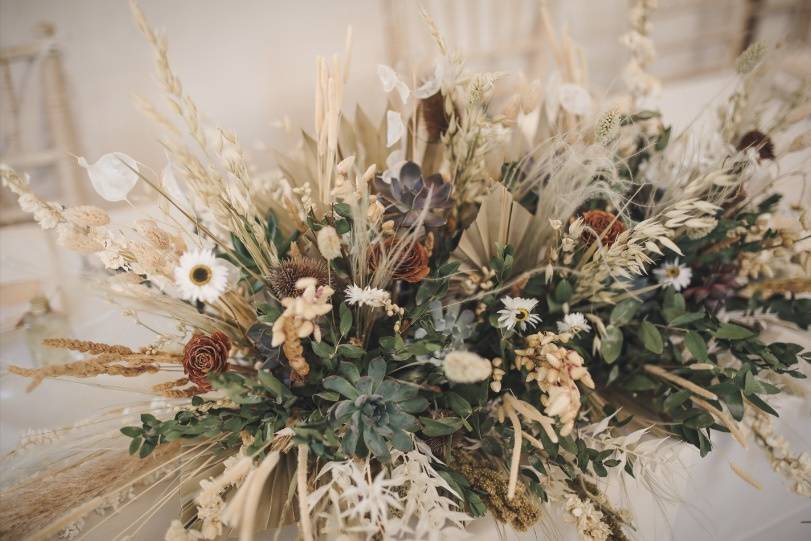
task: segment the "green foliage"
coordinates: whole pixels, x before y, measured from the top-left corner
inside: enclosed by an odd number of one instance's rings
[[[342,375],[333,375],[324,379],[322,387],[337,393],[344,398],[329,408],[335,433],[341,433],[340,442],[342,450],[349,456],[366,456],[370,454],[383,462],[390,461],[390,446],[402,451],[409,451],[413,448],[412,434],[421,427],[414,414],[422,412],[428,407],[428,401],[419,395],[419,388],[387,377],[387,364],[381,357],[370,361],[366,376],[360,376],[356,368],[342,362]]]
[[[142,458],[148,456],[159,445],[182,439],[213,438],[220,438],[220,446],[224,448],[233,448],[242,444],[241,432],[245,431],[254,437],[254,447],[258,450],[262,448],[265,441],[285,425],[290,405],[294,398],[273,384],[277,391],[265,391],[260,383],[227,373],[229,382],[225,383],[234,395],[247,396],[264,396],[262,400],[244,400],[237,409],[218,407],[205,410],[199,407],[209,403],[197,396],[193,399],[191,408],[178,411],[172,419],[162,421],[150,414],[141,414],[141,426],[129,426],[121,428],[121,433],[132,439],[129,448],[130,454],[137,454]],[[281,402],[275,398],[277,392],[279,397],[287,396],[287,401]],[[245,384],[243,391],[237,392],[236,388],[240,386],[239,380]]]

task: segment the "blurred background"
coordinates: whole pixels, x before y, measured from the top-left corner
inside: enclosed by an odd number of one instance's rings
[[[269,148],[286,148],[300,129],[312,130],[315,58],[343,51],[348,26],[352,27],[352,61],[344,105],[350,113],[358,101],[375,118],[384,111],[385,101],[376,67],[383,62],[405,73],[427,66],[436,46],[420,17],[416,2],[392,0],[319,1],[315,0],[174,0],[141,0],[147,18],[169,36],[169,57],[185,88],[211,123],[234,131],[260,171],[272,165]],[[153,123],[138,107],[139,100],[162,104],[154,72],[152,52],[133,23],[126,0],[0,0],[0,161],[29,172],[38,194],[67,203],[85,202],[110,207],[97,197],[74,157],[83,156],[92,162],[108,152],[124,152],[158,173],[167,163]],[[660,0],[651,23],[658,56],[650,70],[665,86],[658,100],[668,122],[681,129],[731,90],[734,57],[756,39],[795,50],[793,69],[811,71],[811,0]],[[3,189],[0,206],[0,364],[33,364],[38,354],[31,337],[46,331],[137,346],[152,338],[147,326],[134,326],[117,307],[94,297],[82,273],[94,264],[62,249],[17,209],[15,200]],[[811,525],[797,526],[811,517],[811,505],[790,493],[755,449],[747,454],[723,442],[711,461],[702,461],[684,481],[687,495],[671,515],[675,539],[764,539],[811,539]],[[547,75],[537,0],[423,0],[451,48],[462,50],[472,68],[524,72],[529,80]],[[622,70],[629,57],[619,38],[628,27],[628,0],[547,0],[555,24],[580,45],[589,68],[589,87],[600,96],[622,90]],[[0,375],[0,450],[8,450],[33,429],[74,421],[89,410],[134,399],[127,391],[47,382],[33,395],[26,395],[22,384]],[[799,448],[811,449],[808,405],[784,422],[786,436]],[[153,200],[144,189],[113,210],[114,221],[127,222]],[[733,460],[765,485],[759,494],[728,471]],[[758,511],[742,514],[742,504]]]

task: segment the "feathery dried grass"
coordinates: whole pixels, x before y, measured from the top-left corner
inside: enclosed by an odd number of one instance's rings
[[[172,460],[181,448],[178,444],[163,446],[147,459],[129,456],[126,451],[100,451],[88,456],[83,456],[74,463],[52,473],[47,478],[37,478],[27,483],[23,483],[3,492],[0,496],[0,536],[10,539],[23,539],[26,535],[30,539],[46,539],[68,526],[74,521],[60,521],[64,515],[73,514],[71,510],[86,508],[88,513],[98,506],[103,496],[115,492],[122,484],[126,484],[140,474]]]
[[[155,373],[161,370],[162,365],[182,363],[182,355],[160,352],[135,352],[123,346],[108,345],[93,342],[67,339],[50,339],[45,341],[46,345],[84,352],[90,354],[91,358],[64,364],[53,365],[32,369],[11,365],[8,369],[10,373],[30,378],[32,380],[26,390],[31,393],[45,378],[67,377],[89,378],[101,375],[114,375],[128,377],[133,377],[148,373]]]
[[[166,39],[150,27],[136,0],[130,0],[130,7],[136,24],[154,50],[158,76],[169,106],[184,122],[187,132],[195,142],[206,162],[205,166],[198,156],[177,137],[164,143],[177,165],[185,173],[185,179],[202,205],[212,212],[218,223],[227,230],[233,232],[246,248],[264,275],[268,273],[271,265],[277,261],[275,246],[265,240],[264,231],[255,225],[262,219],[250,197],[252,181],[244,153],[234,134],[219,128],[208,131],[201,121],[195,102],[183,91],[182,84],[171,68]],[[151,114],[162,125],[166,124],[165,118]],[[163,195],[168,197],[165,192],[157,190]]]

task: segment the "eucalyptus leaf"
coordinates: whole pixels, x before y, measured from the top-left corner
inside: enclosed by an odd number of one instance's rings
[[[620,329],[612,325],[609,325],[603,338],[601,348],[601,353],[605,362],[610,364],[616,361],[622,351],[623,339],[623,335]]]
[[[640,336],[646,349],[654,353],[659,354],[663,353],[663,341],[660,333],[655,325],[646,320],[643,320],[640,325]]]
[[[340,344],[337,349],[338,353],[343,356],[349,358],[362,358],[365,354],[365,350],[359,347],[349,344]]]
[[[689,331],[684,338],[684,344],[688,350],[697,361],[704,362],[709,362],[708,350],[705,342],[701,335],[694,331]]]
[[[562,279],[557,285],[554,292],[556,303],[562,304],[568,301],[571,297],[573,293],[573,288],[571,284],[568,280]]]
[[[689,399],[692,393],[687,390],[681,390],[671,394],[664,400],[663,405],[663,409],[667,412],[669,412],[680,406]]]
[[[620,327],[630,322],[631,321],[641,305],[638,301],[630,299],[618,303],[612,310],[609,319],[611,326]]]
[[[744,327],[729,323],[722,323],[714,333],[716,338],[730,340],[740,340],[753,337],[755,333]]]
[[[459,416],[465,418],[471,415],[472,409],[470,403],[458,394],[453,392],[448,392],[444,395],[450,408]]]
[[[630,391],[643,391],[655,389],[657,387],[657,383],[650,378],[642,374],[632,374],[632,376],[622,384],[624,388]]]
[[[735,420],[741,421],[744,413],[744,406],[741,391],[737,386],[730,382],[724,382],[707,388],[714,393],[726,404],[729,411]]]
[[[352,313],[345,303],[342,303],[339,308],[340,317],[339,330],[341,336],[346,336],[351,329],[352,324],[353,320]]]
[[[428,417],[421,417],[419,419],[423,426],[422,431],[426,436],[431,437],[447,436],[459,430],[463,426],[462,419],[455,417],[447,417],[436,420]]]

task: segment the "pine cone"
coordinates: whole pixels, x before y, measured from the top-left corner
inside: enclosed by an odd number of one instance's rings
[[[190,381],[203,391],[210,391],[212,388],[207,378],[207,374],[215,374],[224,372],[227,368],[227,363],[231,345],[230,340],[223,332],[215,332],[211,335],[195,334],[189,342],[184,346],[183,368]]]

